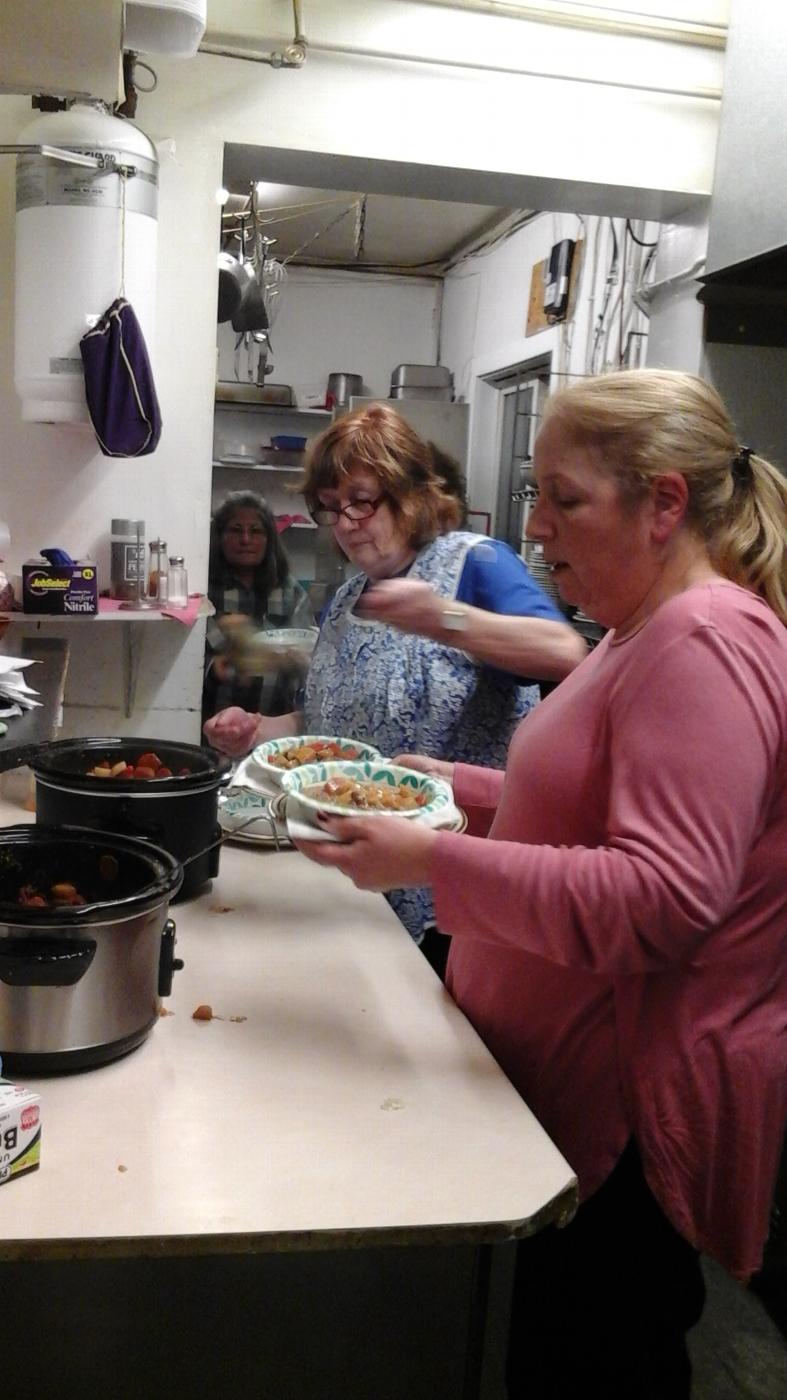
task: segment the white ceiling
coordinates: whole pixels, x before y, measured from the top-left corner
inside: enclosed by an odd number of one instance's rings
[[[292,264],[406,271],[412,269],[437,276],[458,253],[489,236],[490,232],[509,222],[519,211],[504,207],[368,193],[362,190],[340,190],[259,182],[259,165],[249,154],[254,148],[228,146],[225,150],[224,182],[231,195],[225,207],[225,228],[233,212],[247,205],[252,180],[257,184],[257,206],[266,235],[277,240],[271,251],[279,261],[297,252]],[[264,151],[259,152],[259,163],[264,161]]]

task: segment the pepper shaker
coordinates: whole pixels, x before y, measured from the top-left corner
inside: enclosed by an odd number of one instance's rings
[[[166,541],[158,540],[150,541],[150,559],[148,577],[148,597],[160,603],[168,602],[168,561]]]

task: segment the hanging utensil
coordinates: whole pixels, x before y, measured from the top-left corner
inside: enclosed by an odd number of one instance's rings
[[[263,297],[255,275],[254,264],[246,261],[245,249],[246,245],[247,222],[250,216],[248,213],[240,215],[239,252],[238,262],[245,272],[240,306],[231,319],[232,328],[238,332],[248,332],[268,329],[269,321]]]
[[[219,252],[218,257],[219,274],[217,319],[218,323],[226,322],[236,315],[241,305],[245,275],[237,259],[227,252]]]

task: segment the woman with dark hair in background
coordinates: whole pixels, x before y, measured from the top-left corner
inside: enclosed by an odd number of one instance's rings
[[[314,616],[304,589],[291,577],[289,561],[280,539],[273,514],[263,498],[250,490],[229,493],[212,517],[208,595],[216,610],[215,616],[209,620],[206,636],[206,668],[203,695],[203,721],[227,706],[234,705],[254,714],[280,715],[292,710],[296,688],[303,678],[289,668],[245,678],[233,664],[227,642],[239,624],[259,630],[314,627]]]

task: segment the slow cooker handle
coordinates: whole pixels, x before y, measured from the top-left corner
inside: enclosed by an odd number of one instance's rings
[[[171,995],[174,972],[184,968],[184,960],[174,957],[176,926],[174,920],[167,918],[161,936],[158,985],[158,995],[164,997]]]
[[[0,980],[8,986],[73,986],[83,977],[92,963],[98,943],[93,939],[17,938],[0,940]]]

